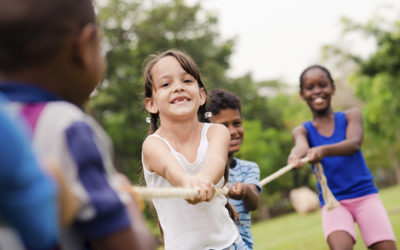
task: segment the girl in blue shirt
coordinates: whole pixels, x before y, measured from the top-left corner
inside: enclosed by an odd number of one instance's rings
[[[302,165],[300,158],[307,157],[311,163],[322,162],[329,187],[335,197],[339,201],[341,206],[331,210],[321,209],[324,234],[330,249],[352,249],[356,241],[356,233],[353,222],[357,222],[360,232],[367,247],[373,249],[396,249],[394,234],[388,216],[378,195],[378,191],[373,182],[373,177],[364,160],[361,150],[361,146],[363,138],[363,129],[362,116],[359,109],[353,108],[343,112],[334,112],[331,105],[331,99],[335,91],[335,85],[330,73],[324,66],[314,65],[305,69],[300,76],[300,96],[308,104],[313,116],[312,121],[308,121],[293,129],[292,134],[295,144],[288,158],[288,164],[296,164],[298,168]],[[325,202],[322,196],[320,184],[318,182],[320,200],[322,208]]]

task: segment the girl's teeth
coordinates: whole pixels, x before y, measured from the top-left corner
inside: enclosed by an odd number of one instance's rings
[[[314,100],[314,102],[318,104],[323,102],[323,99],[319,97]]]

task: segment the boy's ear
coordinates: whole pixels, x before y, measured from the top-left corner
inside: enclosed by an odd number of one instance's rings
[[[152,114],[156,114],[158,113],[158,109],[154,103],[152,98],[145,98],[145,106],[147,111]]]
[[[75,61],[85,67],[87,67],[87,65],[91,64],[93,60],[93,52],[94,52],[99,48],[95,47],[99,45],[95,44],[97,43],[98,36],[97,32],[97,27],[93,24],[90,23],[85,25],[82,28],[75,38],[74,50],[73,52]]]

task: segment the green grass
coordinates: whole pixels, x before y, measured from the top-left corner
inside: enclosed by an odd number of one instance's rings
[[[319,211],[306,215],[301,215],[294,213],[253,224],[252,227],[252,231],[255,241],[254,250],[289,250],[293,249],[300,250],[314,250],[329,249],[324,239],[322,228],[320,213]],[[400,240],[400,186],[395,186],[384,189],[380,189],[379,193],[387,211],[398,243]],[[354,248],[356,250],[366,249],[363,242],[357,227],[357,242]]]

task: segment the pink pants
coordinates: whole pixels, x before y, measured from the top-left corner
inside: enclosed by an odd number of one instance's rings
[[[340,202],[340,206],[329,211],[324,207],[322,207],[322,221],[324,234],[326,240],[330,233],[337,231],[344,231],[350,234],[356,243],[356,231],[354,225],[356,221],[365,244],[368,247],[375,243],[386,240],[396,241],[387,213],[378,194],[372,194],[357,198],[342,200]]]

